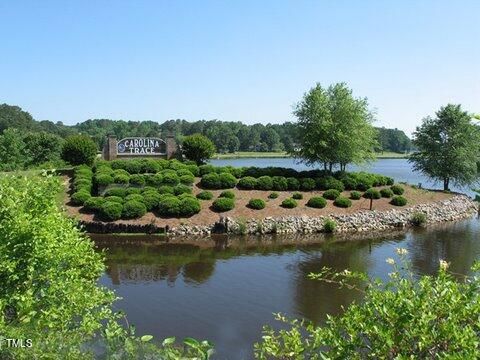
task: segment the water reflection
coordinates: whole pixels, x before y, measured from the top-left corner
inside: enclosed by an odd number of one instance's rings
[[[262,325],[273,324],[272,312],[282,312],[294,317],[303,317],[318,323],[325,319],[326,314],[336,314],[353,301],[362,301],[359,292],[345,289],[339,290],[335,285],[309,280],[306,276],[327,266],[339,271],[346,269],[366,272],[375,277],[385,278],[391,269],[385,262],[386,257],[397,257],[395,250],[398,246],[407,248],[416,274],[432,274],[437,271],[439,258],[451,262],[451,270],[460,274],[467,274],[471,265],[480,255],[480,229],[478,219],[472,220],[404,233],[393,233],[380,238],[360,239],[352,235],[334,238],[321,235],[306,235],[236,238],[197,241],[195,245],[184,243],[168,243],[162,238],[141,238],[116,241],[111,238],[98,239],[99,248],[107,248],[107,271],[101,282],[116,289],[118,295],[124,298],[117,305],[126,312],[130,322],[136,325],[138,333],[151,333],[160,338],[169,336],[207,338],[215,342],[219,358],[238,359],[251,358],[252,344],[260,338]]]

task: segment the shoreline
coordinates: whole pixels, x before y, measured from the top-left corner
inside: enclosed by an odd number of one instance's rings
[[[208,160],[220,160],[243,159],[248,159],[275,158],[279,159],[284,158],[295,158],[288,153],[282,152],[237,152],[239,153],[216,154]],[[375,153],[375,159],[407,159],[408,155],[389,152],[385,152],[384,154],[380,153]]]

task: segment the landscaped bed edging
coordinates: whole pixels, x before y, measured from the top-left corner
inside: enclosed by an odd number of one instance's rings
[[[399,210],[395,209],[386,211],[375,211],[363,210],[353,214],[345,215],[336,215],[332,214],[317,217],[297,216],[291,216],[275,218],[267,217],[262,220],[252,219],[243,222],[227,217],[222,219],[220,223],[203,226],[196,226],[182,225],[168,230],[168,234],[174,236],[197,235],[209,235],[216,227],[229,233],[259,234],[280,233],[308,233],[323,232],[324,223],[326,219],[332,219],[337,225],[335,232],[341,233],[374,231],[404,228],[412,225],[411,220],[413,214],[421,212],[427,215],[426,225],[431,224],[459,220],[467,218],[478,212],[478,204],[465,195],[454,195],[451,199],[425,204],[420,204]]]

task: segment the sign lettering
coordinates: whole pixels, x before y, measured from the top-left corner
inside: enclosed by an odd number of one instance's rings
[[[149,137],[141,138],[133,137],[131,138],[125,138],[117,142],[117,154],[120,156],[124,155],[129,156],[134,155],[132,156],[139,155],[145,156],[152,155],[166,155],[166,145],[165,141],[159,138],[153,138]]]

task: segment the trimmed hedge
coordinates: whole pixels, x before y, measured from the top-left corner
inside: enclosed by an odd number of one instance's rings
[[[296,200],[304,199],[303,198],[303,194],[298,192],[294,192],[296,193],[293,193],[292,198]]]
[[[113,221],[117,220],[121,218],[123,209],[123,205],[122,204],[117,202],[105,201],[101,206],[100,210],[100,214],[102,218],[108,221]]]
[[[126,189],[126,193],[127,197],[129,195],[136,194],[140,194],[142,193],[142,189],[140,188],[133,187],[129,187]]]
[[[249,176],[245,177],[244,177],[239,180],[237,185],[239,189],[251,190],[255,189],[257,185],[257,179],[253,177]]]
[[[101,186],[106,186],[111,184],[114,182],[114,178],[110,175],[108,174],[103,173],[95,175],[95,179],[96,183]]]
[[[272,179],[272,189],[278,191],[284,191],[288,190],[288,183],[287,178],[286,178],[282,176],[274,176]]]
[[[250,199],[248,205],[249,208],[258,210],[263,209],[265,208],[266,204],[264,200],[260,199]]]
[[[354,200],[358,200],[362,197],[362,193],[358,191],[352,191],[350,194],[350,199]]]
[[[381,198],[381,194],[380,193],[377,189],[372,188],[368,188],[363,195],[364,198],[371,199],[379,199]]]
[[[192,175],[186,174],[180,176],[180,183],[186,185],[192,185],[194,183],[195,179],[196,178]]]
[[[135,174],[130,176],[130,184],[134,185],[138,185],[141,186],[145,185],[145,178],[143,175],[137,174]]]
[[[91,198],[91,194],[89,192],[82,190],[81,191],[75,192],[71,197],[71,202],[75,205],[83,205],[85,202],[86,201]]]
[[[104,201],[112,202],[116,202],[122,204],[124,203],[124,199],[118,196],[108,196],[104,198],[106,200]]]
[[[218,198],[213,202],[212,206],[215,211],[219,212],[223,212],[231,210],[235,207],[235,203],[233,199],[227,198]]]
[[[90,212],[94,212],[99,211],[105,200],[103,197],[91,197],[85,201],[83,205],[83,207],[86,211]]]
[[[127,190],[124,188],[117,187],[113,187],[106,190],[104,194],[104,197],[111,196],[117,196],[122,198],[126,196],[127,194]]]
[[[273,186],[273,179],[269,176],[262,176],[257,179],[257,184],[256,188],[260,190],[272,190]]]
[[[209,173],[201,177],[201,186],[207,189],[222,189],[233,188],[237,185],[237,180],[232,174],[228,173],[221,173],[219,174],[215,173]]]
[[[297,202],[292,198],[288,198],[284,200],[283,199],[281,206],[285,208],[294,208],[298,206]]]
[[[404,188],[401,186],[396,184],[396,185],[391,186],[390,188],[395,195],[403,195],[404,191]]]
[[[406,198],[400,195],[395,195],[390,202],[392,205],[399,206],[405,206],[407,203],[408,202]]]
[[[392,190],[387,188],[383,188],[385,189],[381,189],[380,192],[381,196],[385,198],[391,198],[394,194]]]
[[[340,196],[340,192],[338,190],[334,189],[329,189],[324,192],[322,196],[327,199],[331,200],[335,200],[336,198]]]
[[[139,202],[143,202],[144,201],[144,197],[142,195],[138,194],[130,194],[125,197],[125,201],[129,201],[134,200]]]
[[[323,208],[327,205],[327,201],[322,197],[313,197],[309,199],[306,205],[309,207],[316,208]]]
[[[157,208],[160,200],[161,196],[158,192],[154,191],[148,191],[143,193],[143,201],[146,207],[147,211],[151,211],[156,208]]]
[[[158,204],[158,210],[161,215],[171,217],[179,216],[180,212],[180,208],[181,202],[176,196],[169,194],[163,194],[165,195],[161,195]]]
[[[293,177],[289,177],[287,178],[288,190],[299,190],[300,188],[300,184],[299,180]]]
[[[130,179],[131,178],[127,175],[122,174],[118,174],[114,176],[114,183],[119,184],[128,184]]]
[[[235,193],[233,191],[229,190],[225,190],[220,193],[219,198],[227,198],[234,199],[235,197]]]
[[[338,207],[345,208],[351,207],[352,205],[352,201],[346,197],[340,196],[334,200],[334,205]]]
[[[300,186],[302,190],[306,191],[310,191],[315,189],[316,187],[316,183],[314,179],[312,178],[305,178],[300,180]]]
[[[192,192],[192,188],[186,185],[182,184],[177,184],[173,189],[175,195],[187,194],[191,194]]]
[[[125,218],[129,219],[134,218],[139,218],[143,216],[147,211],[146,207],[144,203],[136,200],[130,200],[125,202],[123,206],[122,216]]]
[[[201,208],[201,206],[199,200],[192,196],[193,195],[183,194],[183,198],[181,195],[179,214],[179,215],[185,217],[189,217],[200,212]]]
[[[158,192],[161,194],[170,194],[174,195],[175,193],[174,187],[167,185],[163,185],[158,188]]]
[[[213,199],[213,193],[209,191],[202,191],[196,195],[197,198],[203,200],[209,200]]]

